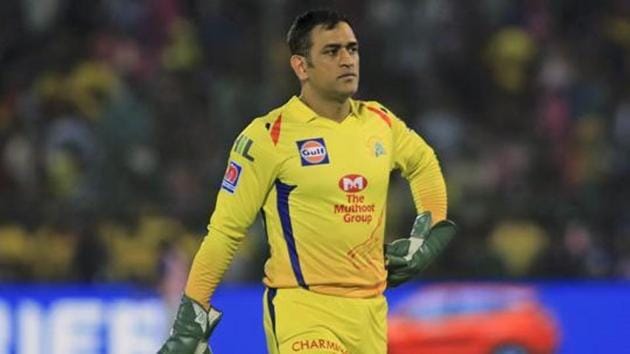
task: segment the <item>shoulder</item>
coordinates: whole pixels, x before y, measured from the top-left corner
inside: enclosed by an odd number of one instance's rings
[[[274,139],[273,134],[274,129],[278,130],[278,126],[281,124],[282,108],[277,108],[264,115],[252,119],[249,124],[245,127],[241,133],[241,135],[245,135],[267,142],[273,143]]]
[[[391,128],[396,125],[402,122],[391,110],[381,103],[377,101],[373,100],[355,100],[355,106],[359,114],[359,115],[374,119],[380,119]]]
[[[388,108],[385,105],[378,101],[374,100],[356,100],[354,101],[357,105],[359,110],[363,110],[367,109],[371,110],[373,109],[377,109],[386,114],[394,116],[394,113]]]
[[[273,149],[266,125],[265,117],[256,117],[239,133],[232,146],[232,156],[237,156],[239,159],[244,158],[239,162],[250,163],[259,162],[261,159],[267,161],[273,157]]]

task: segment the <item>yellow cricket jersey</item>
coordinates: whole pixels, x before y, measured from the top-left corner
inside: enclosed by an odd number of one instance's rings
[[[258,213],[262,213],[270,248],[270,256],[265,265],[264,283],[271,288],[289,288],[300,287],[321,293],[350,297],[371,297],[382,293],[386,286],[386,275],[383,252],[387,194],[391,170],[399,169],[409,181],[418,211],[430,210],[436,222],[446,217],[446,193],[444,181],[434,152],[417,134],[377,102],[351,100],[351,113],[340,123],[317,115],[297,97],[293,97],[286,104],[253,121],[237,138],[229,157],[227,170],[218,194],[216,206],[208,228],[209,232],[194,260],[186,291],[188,295],[205,305],[228,265],[238,245]]]

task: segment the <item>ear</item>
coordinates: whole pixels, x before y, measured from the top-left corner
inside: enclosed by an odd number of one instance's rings
[[[307,60],[304,56],[296,55],[292,55],[290,59],[290,64],[294,72],[300,81],[306,81],[308,78],[308,74],[306,69],[308,64],[307,65]]]

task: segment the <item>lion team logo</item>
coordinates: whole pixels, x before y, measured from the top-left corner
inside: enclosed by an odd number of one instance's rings
[[[367,148],[369,152],[373,156],[377,158],[379,157],[387,154],[386,151],[385,146],[383,142],[383,138],[379,136],[372,136],[368,139],[367,144]]]
[[[376,142],[374,146],[374,151],[375,157],[378,157],[382,155],[385,155],[386,153],[385,149],[382,143],[380,142]]]
[[[300,155],[301,161],[301,166],[308,166],[325,164],[329,164],[329,159],[327,150],[323,138],[314,138],[305,140],[297,141],[298,150]]]
[[[234,193],[237,187],[240,176],[242,169],[240,165],[233,161],[230,161],[226,170],[222,183],[222,188],[230,193]]]
[[[338,183],[340,189],[348,193],[354,193],[359,192],[363,190],[367,187],[368,183],[367,179],[364,176],[355,174],[349,174],[341,177]]]

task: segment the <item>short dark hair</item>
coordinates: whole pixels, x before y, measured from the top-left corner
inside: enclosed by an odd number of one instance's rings
[[[335,11],[327,9],[320,9],[318,10],[311,10],[297,17],[292,24],[287,35],[287,42],[292,55],[298,55],[307,56],[312,45],[311,38],[311,33],[312,29],[321,24],[327,30],[333,29],[339,22],[345,22],[352,26],[348,18],[348,17]]]

